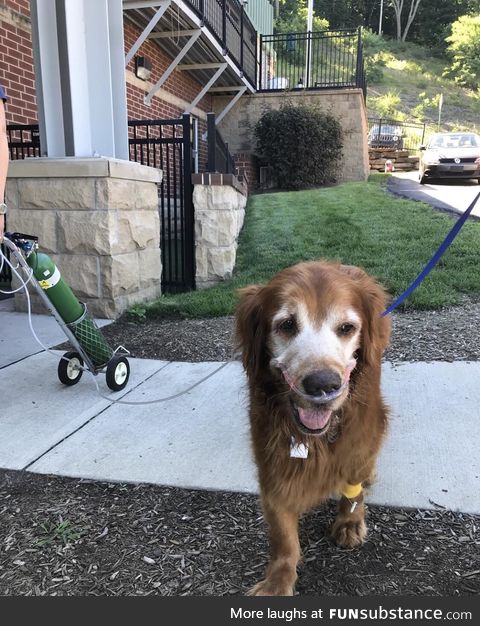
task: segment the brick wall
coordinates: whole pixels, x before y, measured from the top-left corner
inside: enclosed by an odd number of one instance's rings
[[[162,94],[168,93],[180,99],[186,103],[190,103],[199,93],[201,86],[189,73],[176,69],[162,86]],[[150,85],[155,84],[170,64],[172,60],[157,44],[147,40],[135,54],[148,57],[152,63],[152,74],[149,82],[139,81],[145,85],[144,93],[148,93]],[[140,33],[139,29],[126,18],[124,25],[125,51],[129,50],[137,39]],[[140,106],[129,103],[129,116],[139,119],[146,116],[151,117],[150,113],[154,108],[146,105]],[[206,95],[198,105],[199,110],[206,112],[211,111],[211,97]],[[135,67],[134,58],[127,67],[127,71],[134,75]],[[166,102],[164,97],[161,103],[157,102],[155,108],[162,108],[167,111]]]
[[[251,190],[258,186],[258,166],[256,157],[252,153],[246,152],[238,152],[233,155],[234,157],[235,163],[239,177],[246,182],[248,189]]]
[[[37,122],[37,109],[35,93],[31,33],[29,17],[29,0],[6,0],[0,7],[0,82],[4,87],[9,98],[6,109],[7,123],[29,124]]]
[[[30,17],[30,0],[4,0],[3,4],[10,8],[17,13],[24,16]]]
[[[147,40],[138,51],[136,55],[148,57],[152,64],[152,73],[149,81],[144,81],[135,77],[135,58],[127,65],[127,103],[129,119],[162,119],[179,118],[184,113],[185,109],[195,98],[202,88],[201,84],[196,81],[189,73],[176,69],[163,85],[158,97],[154,97],[149,105],[145,104],[144,98],[170,64],[172,60],[158,45]],[[207,160],[207,143],[200,138],[206,130],[206,113],[212,110],[212,96],[206,95],[192,112],[199,121],[199,169],[205,169]],[[126,52],[130,49],[140,34],[139,29],[128,20],[124,20],[124,28],[125,48]]]

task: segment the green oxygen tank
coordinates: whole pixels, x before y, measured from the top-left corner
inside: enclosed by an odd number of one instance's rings
[[[36,252],[32,252],[27,258],[28,265],[32,268],[34,276],[64,322],[68,324],[75,322],[84,314],[84,308],[78,300],[69,286],[61,276],[60,272],[50,257],[44,253]]]
[[[44,253],[33,251],[27,256],[27,263],[32,268],[34,277],[61,318],[69,327],[83,349],[96,367],[102,367],[109,361],[113,354],[112,350],[105,341],[94,321],[86,312],[86,307],[80,303],[69,286],[61,276],[60,272],[50,257]]]

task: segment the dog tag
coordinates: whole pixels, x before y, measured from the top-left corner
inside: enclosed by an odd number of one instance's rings
[[[295,437],[292,437],[291,440],[290,453],[290,457],[295,458],[308,458],[308,446],[302,443],[296,443]]]

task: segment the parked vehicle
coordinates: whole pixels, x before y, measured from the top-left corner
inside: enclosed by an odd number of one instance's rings
[[[424,184],[428,180],[439,178],[475,178],[480,182],[480,136],[473,133],[436,133],[430,139],[427,145],[420,146],[421,153],[419,165],[419,178],[420,184]]]
[[[368,140],[368,144],[370,148],[390,148],[399,150],[403,149],[403,132],[401,127],[390,124],[374,124],[369,131]]]

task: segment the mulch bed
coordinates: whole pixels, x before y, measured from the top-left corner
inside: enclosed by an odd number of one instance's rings
[[[152,486],[102,483],[16,472],[0,472],[0,595],[210,595],[242,594],[262,577],[268,553],[267,537],[256,497],[244,494],[185,490]],[[403,595],[456,596],[477,595],[480,591],[480,518],[454,512],[406,510],[369,506],[369,538],[360,550],[337,549],[326,533],[334,515],[334,504],[330,503],[301,520],[301,541],[304,553],[297,590],[301,595]]]
[[[104,328],[103,332],[112,346],[123,345],[136,357],[178,361],[221,361],[231,358],[233,350],[233,317],[186,320],[146,320],[142,322],[134,321],[125,315],[113,324]],[[462,306],[450,307],[436,311],[396,313],[392,315],[393,331],[391,345],[385,353],[385,360],[394,362],[411,361],[427,361],[480,360],[480,344],[478,330],[480,326],[480,303],[466,299]]]

